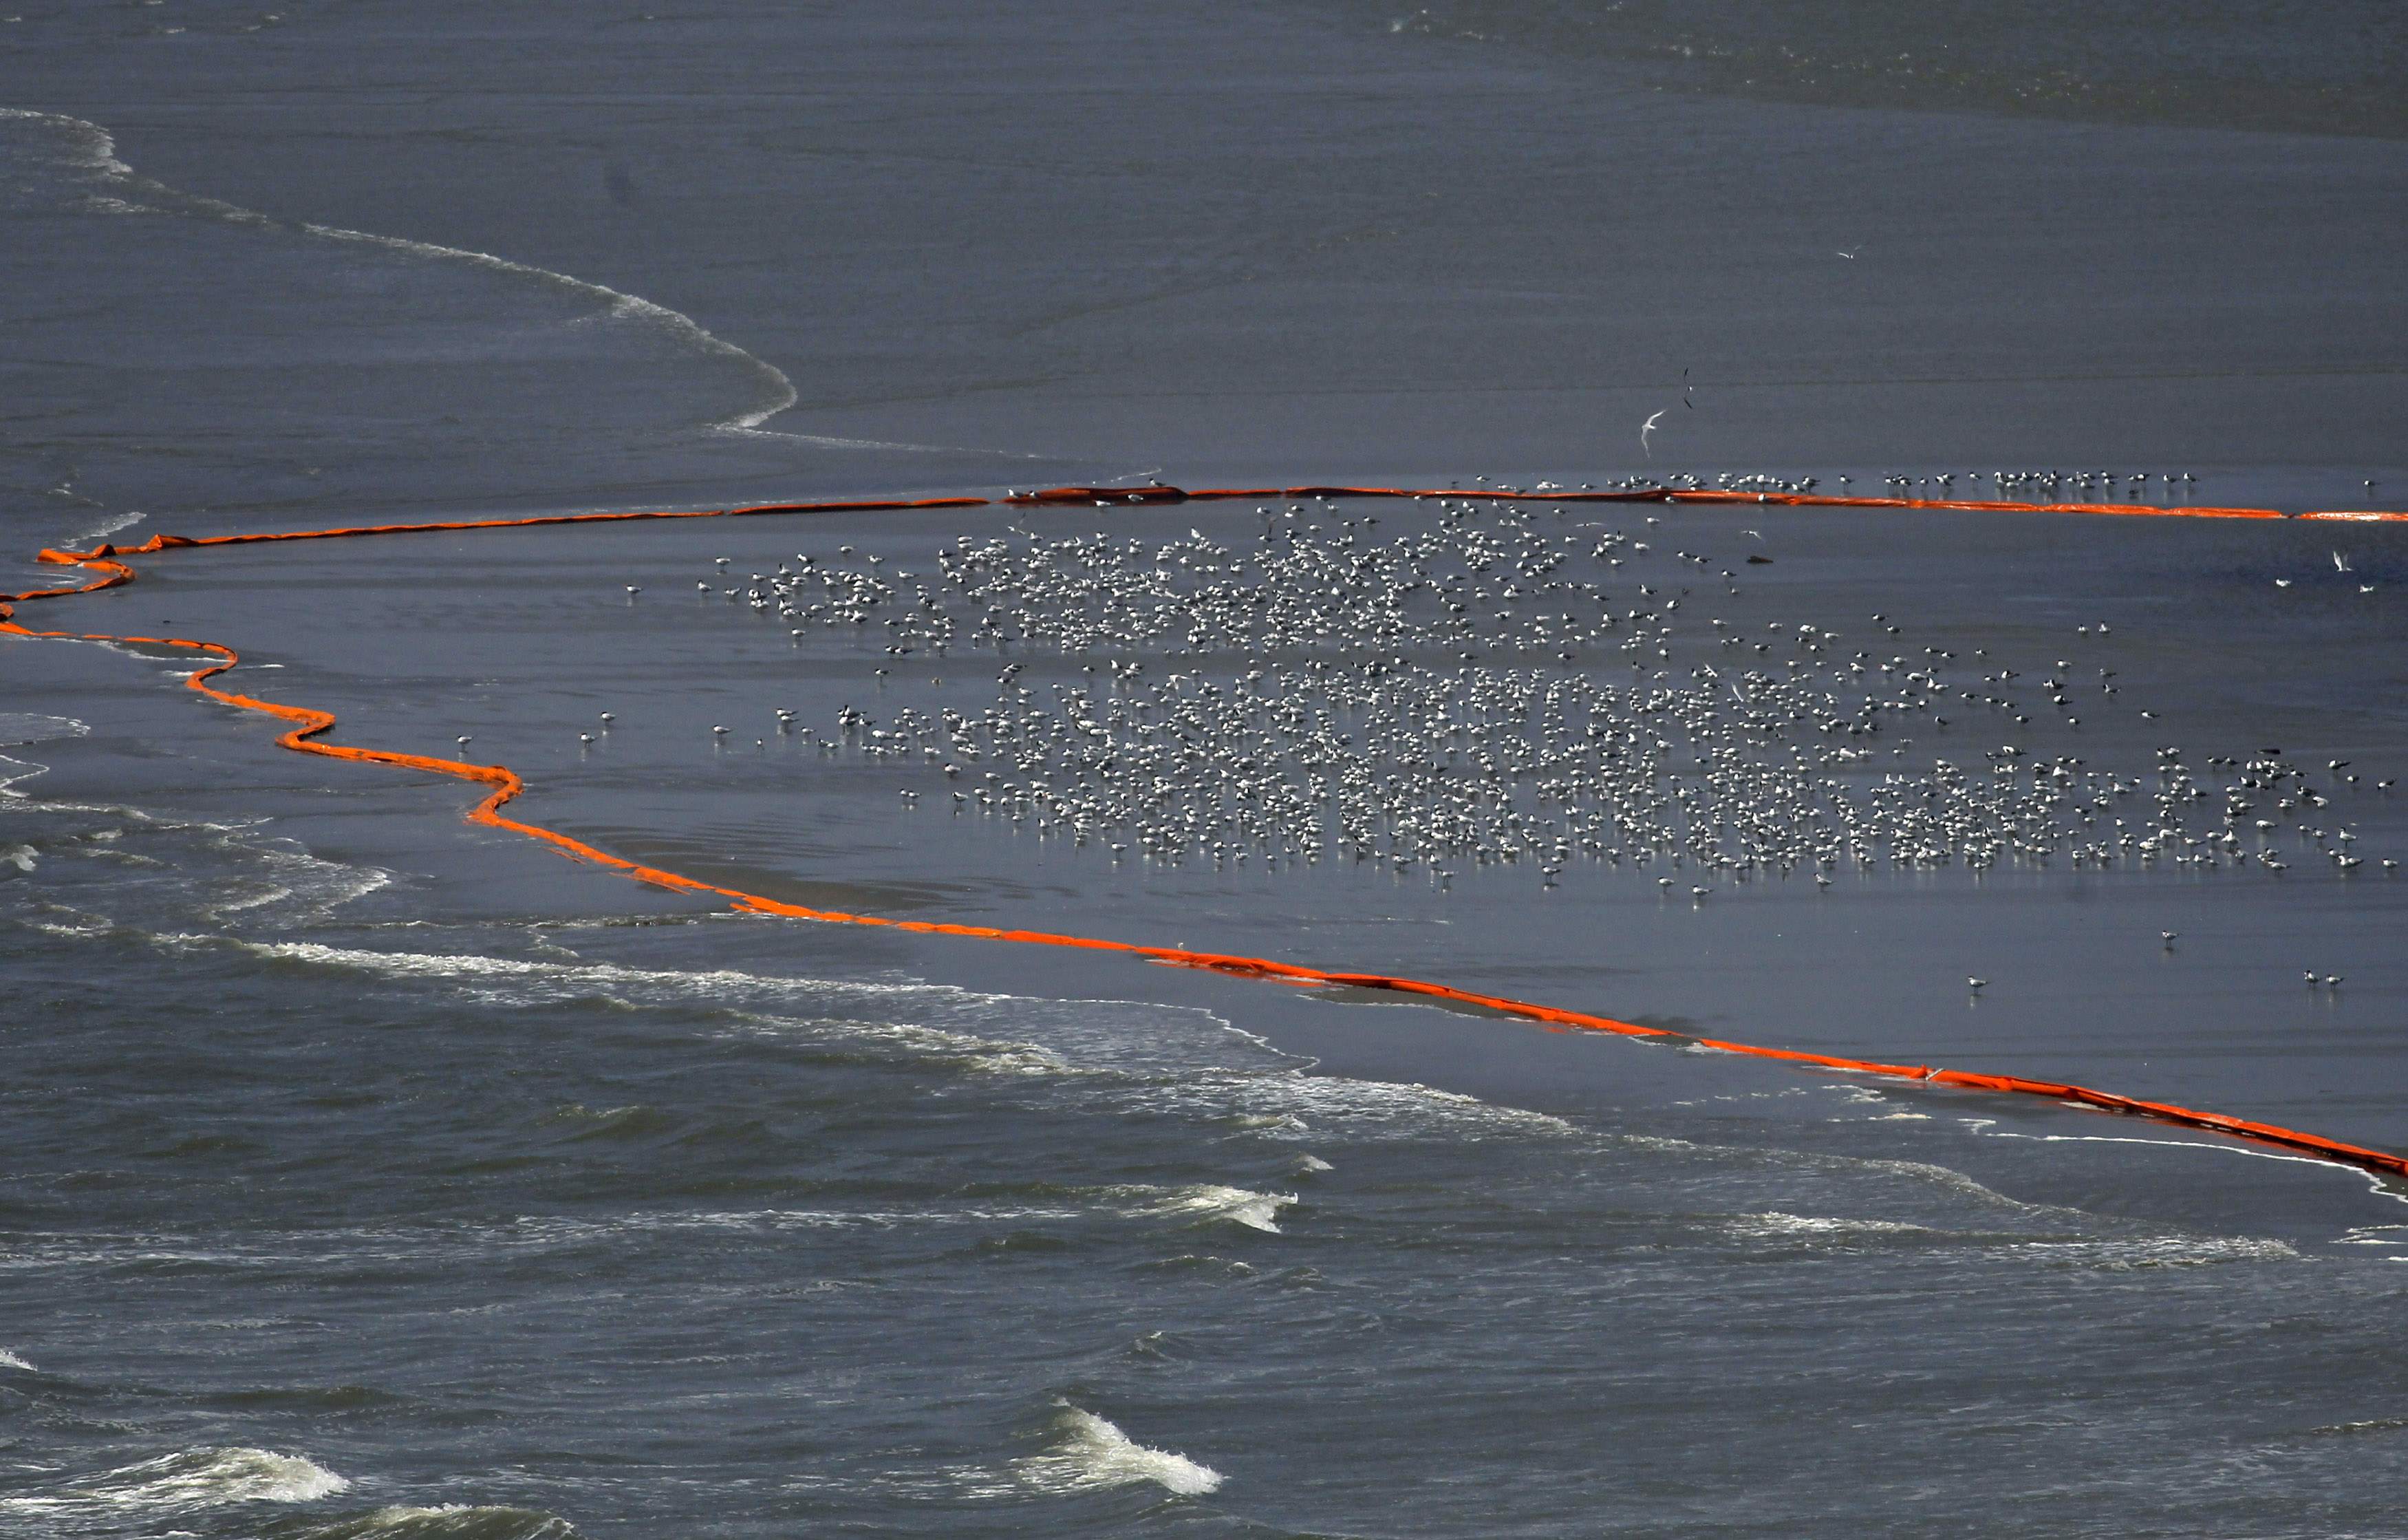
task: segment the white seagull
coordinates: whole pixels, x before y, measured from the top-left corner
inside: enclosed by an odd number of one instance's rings
[[[1646,420],[1640,432],[1640,436],[1643,451],[1652,458],[1652,450],[1649,445],[1649,438],[1666,412],[1659,410]]]

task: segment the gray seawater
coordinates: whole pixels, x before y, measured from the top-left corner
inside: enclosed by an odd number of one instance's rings
[[[1815,102],[2398,138],[2408,126],[2397,85],[2408,68],[2408,29],[2396,8],[2370,0],[2292,0],[2247,7],[2108,0],[2080,7],[1985,5],[1948,0],[1804,7],[1754,0],[1440,0],[1412,7],[1367,4],[1357,13],[1366,24],[1383,21],[1397,30],[1511,48],[1622,61],[1670,88]]]
[[[458,821],[465,787],[278,753],[265,724],[195,699],[157,655],[0,640],[0,1533],[344,1538],[710,1534],[2403,1533],[2408,1193],[2357,1173],[2172,1130],[1096,957],[721,914]],[[71,539],[1131,479],[1555,478],[1757,468],[1859,482],[1988,465],[2197,471],[2195,500],[2399,507],[2403,161],[2379,124],[2328,138],[1954,98],[1669,94],[1609,46],[1522,50],[1350,8],[853,12],[843,8],[29,6],[0,33],[7,561]],[[850,547],[921,571],[967,538],[1257,540],[1251,504],[1139,511],[967,511],[460,535],[167,555],[125,592],[22,611],[27,624],[222,637],[246,653],[237,686],[338,711],[347,741],[507,761],[529,775],[526,815],[625,854],[800,902],[1398,971],[1717,1036],[2066,1078],[2408,1148],[2408,882],[2321,870],[1870,870],[1833,885],[1727,881],[1693,903],[1628,869],[1470,871],[1451,889],[1356,866],[1154,867],[945,810],[935,771],[815,749],[838,710],[978,709],[1087,679],[1076,655],[896,655],[836,627],[795,635],[696,583]],[[2047,670],[2114,667],[2123,695],[2032,746],[2138,777],[2157,751],[2352,761],[2363,786],[2330,798],[2369,855],[2408,856],[2401,632],[2408,541],[2386,528],[1921,515],[1534,510],[1527,527],[1768,556],[1713,613]],[[2229,65],[2362,102],[2379,49],[2299,50],[2205,37],[2165,97]],[[1312,514],[1420,530],[1426,508],[1339,504]],[[1223,679],[1255,660],[1195,649],[1151,664]],[[2090,60],[2122,33],[2063,15]]]

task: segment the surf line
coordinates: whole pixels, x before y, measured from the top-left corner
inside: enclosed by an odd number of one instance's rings
[[[639,864],[548,828],[506,816],[501,811],[527,789],[510,768],[317,741],[337,721],[333,712],[244,696],[208,683],[241,662],[235,648],[213,640],[29,629],[14,619],[14,604],[95,593],[134,582],[137,571],[122,558],[181,549],[294,540],[633,521],[989,507],[993,498],[950,497],[767,504],[718,510],[586,513],[187,538],[158,534],[137,546],[38,552],[37,561],[96,574],[85,583],[0,595],[0,633],[34,639],[164,647],[214,659],[187,676],[186,686],[219,702],[294,724],[276,741],[293,752],[449,776],[493,788],[464,815],[468,822],[518,834],[577,858],[666,890],[724,901],[737,913],[1117,954],[1157,963],[1310,987],[1372,989],[1446,1000],[1561,1029],[1608,1033],[1853,1074],[2004,1094],[2025,1095],[2230,1136],[2394,1177],[2408,1178],[2408,1157],[2281,1127],[2062,1083],[1932,1067],[1878,1062],[1713,1039],[1400,976],[1332,971],[1267,959],[1047,932],[906,919],[809,908]],[[2126,505],[2052,505],[1943,502],[1709,492],[1506,493],[1340,487],[1188,490],[1156,485],[1139,489],[1068,487],[1011,495],[1004,502],[1046,505],[1159,503],[1265,496],[1509,498],[1513,500],[1728,502],[1769,500],[1798,506],[1855,506],[2282,518],[2274,510],[2134,509]]]

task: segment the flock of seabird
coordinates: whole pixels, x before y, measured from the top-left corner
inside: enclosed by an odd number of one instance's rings
[[[2322,775],[2274,752],[2194,762],[2169,745],[2148,766],[2101,770],[2075,753],[2040,753],[2035,737],[2067,746],[2084,713],[2123,711],[2113,669],[2061,660],[2022,673],[1986,654],[1907,644],[1901,626],[1877,613],[1860,639],[1811,624],[1733,622],[1742,569],[1677,545],[1655,516],[1633,529],[1566,525],[1564,511],[1464,497],[1435,497],[1384,535],[1379,515],[1322,500],[1257,506],[1258,531],[1241,549],[1192,530],[1168,541],[1103,534],[1048,540],[1020,528],[944,547],[924,573],[848,545],[738,579],[724,557],[698,586],[807,640],[818,629],[864,627],[883,648],[880,684],[907,658],[973,669],[981,654],[999,664],[995,699],[977,711],[906,706],[882,716],[848,704],[823,736],[781,710],[774,731],[811,739],[822,753],[909,769],[899,799],[1100,849],[1110,859],[1267,868],[1329,861],[1371,863],[1446,887],[1464,869],[1516,864],[1553,886],[1575,862],[1653,870],[1659,886],[1703,900],[1717,884],[1803,876],[1828,886],[1835,871],[2064,861],[2076,868],[2265,869],[2317,859],[2347,873],[2366,864],[2344,815],[2347,797],[2392,789],[2330,761]],[[1073,660],[1068,678],[1023,682],[1028,662],[1048,655]],[[1911,756],[1916,738],[1962,742],[1953,754]]]

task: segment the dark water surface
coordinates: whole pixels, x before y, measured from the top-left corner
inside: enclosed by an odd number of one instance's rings
[[[2408,1190],[2343,1169],[2151,1125],[1069,952],[730,915],[460,822],[461,784],[277,752],[267,722],[197,699],[157,651],[0,638],[0,1532],[31,1536],[504,1537],[801,1534],[2397,1534],[2408,1458]],[[2396,509],[2407,491],[2396,38],[2167,25],[2155,75],[2122,16],[2063,8],[2067,69],[2002,117],[1993,86],[2041,33],[2000,22],[1985,80],[1882,94],[1879,69],[1698,95],[1648,77],[1663,18],[1568,7],[1025,7],[283,6],[27,6],[0,27],[0,523],[10,589],[44,543],[524,511],[972,490],[1083,478],[1590,480],[1679,471],[1840,479],[2114,469],[2120,498]],[[1590,858],[1477,862],[1152,860],[965,807],[936,760],[865,751],[907,712],[1054,712],[1151,689],[1354,677],[1372,660],[1317,642],[889,650],[892,627],[788,623],[745,597],[781,564],[889,577],[994,536],[1023,552],[1087,537],[1259,561],[1278,519],[1241,502],[1138,511],[983,510],[462,534],[165,554],[114,594],[22,609],[27,625],[222,639],[246,655],[236,687],[339,712],[344,741],[513,765],[527,816],[628,856],[798,903],[1391,971],[1734,1040],[2070,1080],[2408,1148],[2408,539],[2392,526],[1743,509],[1464,513],[1484,540],[1647,542],[1584,580],[1685,604],[1657,655],[1398,643],[1399,671],[1684,687],[1731,659],[1714,629],[1834,632],[1832,665],[1931,669],[1957,695],[2004,668],[2032,721],[1965,700],[1872,734],[1834,773],[1865,794],[2002,751],[2162,792],[2169,748],[2212,795],[2272,749],[2315,788],[2239,861],[2014,859],[1712,871]],[[1432,504],[1307,504],[1314,540],[1439,539]],[[2356,107],[2330,137],[2259,104],[2207,128],[2202,83],[2229,79]],[[1816,59],[1863,60],[1894,16],[1843,7]],[[1497,47],[1474,8],[1570,30]],[[2145,111],[2085,106],[2140,74]]]

